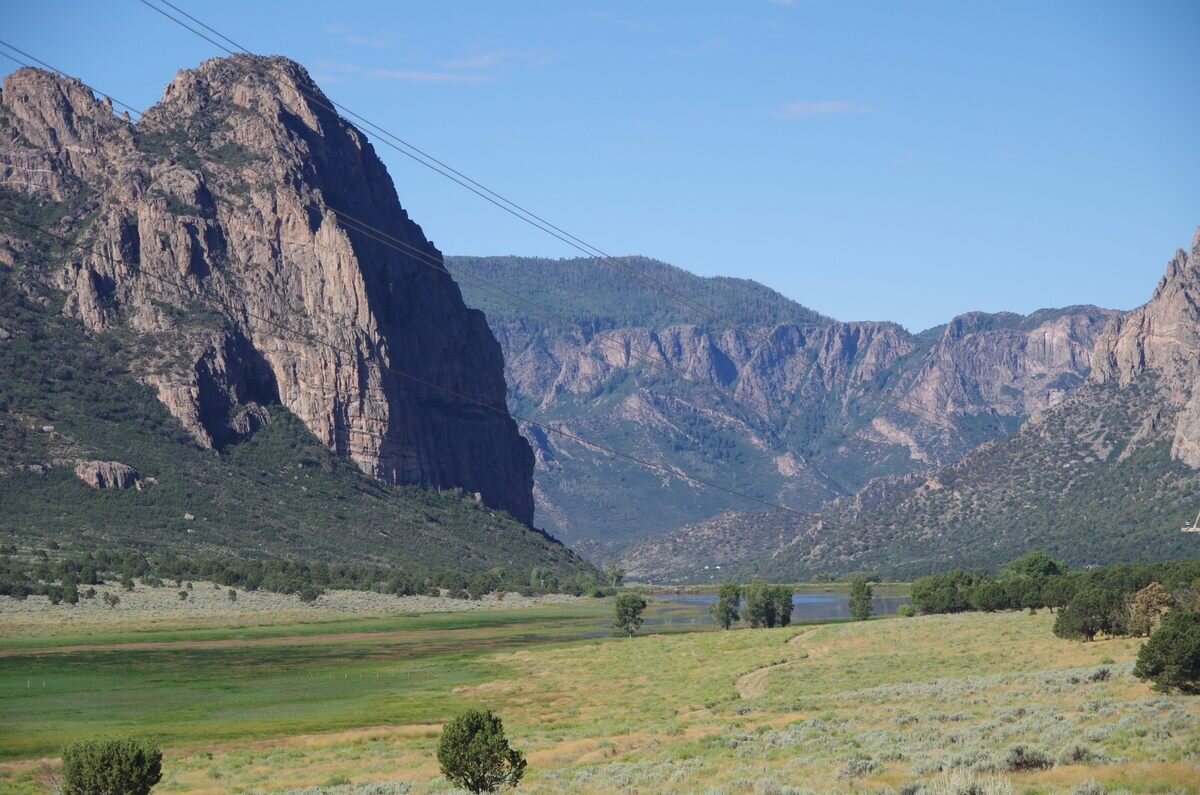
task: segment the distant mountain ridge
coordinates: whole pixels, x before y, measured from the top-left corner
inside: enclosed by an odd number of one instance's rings
[[[627,550],[627,565],[645,577],[664,579],[708,579],[717,564],[724,573],[792,580],[821,572],[877,571],[904,578],[950,567],[993,567],[1032,548],[1043,549],[1075,566],[1120,561],[1194,556],[1199,538],[1178,531],[1200,508],[1200,461],[1197,456],[1200,367],[1200,229],[1189,250],[1176,252],[1147,305],[1116,317],[1096,338],[1091,375],[1072,395],[1036,413],[1011,437],[981,445],[957,462],[934,471],[876,480],[856,495],[831,502],[814,521],[776,513],[728,513]]]
[[[483,308],[504,351],[509,402],[518,413],[655,462],[803,511],[817,510],[829,501],[853,493],[874,478],[926,471],[954,461],[981,443],[1010,434],[1029,415],[1061,400],[1086,379],[1096,338],[1115,312],[1086,306],[1042,311],[1030,315],[971,313],[916,335],[891,322],[836,322],[748,280],[705,279],[645,258],[626,259],[714,312],[705,313],[669,292],[592,260],[447,257],[469,305]],[[700,488],[526,426],[537,460],[535,491],[539,522],[579,548],[601,557],[739,507],[731,496]],[[557,316],[529,318],[529,310],[496,294],[478,280],[555,307]]]

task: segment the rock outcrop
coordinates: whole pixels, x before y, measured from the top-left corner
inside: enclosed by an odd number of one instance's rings
[[[76,466],[74,470],[76,476],[85,483],[94,489],[100,490],[107,489],[125,490],[137,486],[139,481],[138,472],[132,467],[116,461],[81,461]]]
[[[1200,479],[1200,388],[1200,229],[1189,251],[1177,251],[1148,303],[1112,319],[1097,337],[1090,359],[1093,368],[1084,383],[1059,402],[1033,414],[1014,435],[978,446],[958,461],[924,477],[880,478],[854,496],[827,503],[818,518],[793,523],[781,515],[746,515],[682,531],[649,549],[657,569],[684,569],[669,553],[695,538],[717,553],[738,552],[742,575],[794,580],[818,572],[880,571],[904,578],[949,568],[994,567],[1030,549],[1042,549],[1077,566],[1133,559],[1166,559],[1195,556],[1194,540],[1178,528],[1194,519]],[[734,540],[757,537],[773,549],[760,551],[755,562]],[[1076,355],[1059,346],[1060,361]]]
[[[1121,317],[1097,341],[1093,379],[1099,383],[1113,382],[1126,387],[1149,372],[1154,374],[1157,387],[1166,405],[1180,409],[1172,431],[1172,456],[1194,468],[1200,468],[1200,313],[1200,227],[1193,237],[1190,251],[1178,250],[1168,265],[1150,300],[1144,305]]]
[[[506,410],[502,354],[481,313],[467,308],[438,251],[401,207],[391,180],[363,134],[339,116],[302,67],[285,59],[238,55],[181,72],[135,125],[77,82],[27,68],[7,77],[0,102],[0,181],[34,207],[56,206],[56,215],[30,213],[79,244],[47,261],[36,233],[0,235],[0,247],[41,268],[47,279],[68,295],[64,311],[95,330],[129,329],[138,341],[125,352],[140,359],[143,378],[200,445],[219,449],[244,438],[270,419],[268,406],[281,403],[327,445],[382,481],[479,492],[484,502],[531,523],[533,455]]]
[[[983,442],[1010,434],[1024,418],[1058,403],[1085,382],[1096,338],[1116,312],[1088,306],[1039,311],[1031,315],[970,313],[919,335],[887,322],[833,322],[750,281],[700,278],[650,259],[628,258],[626,264],[689,296],[700,296],[720,314],[694,323],[668,322],[679,314],[704,314],[644,285],[634,289],[597,262],[503,258],[451,258],[451,268],[564,309],[560,322],[543,324],[520,305],[500,305],[470,277],[462,280],[469,301],[488,308],[488,318],[504,350],[510,401],[525,413],[611,446],[809,512],[878,478],[929,470],[954,462]],[[572,440],[526,428],[536,452],[539,514],[553,531],[601,556],[606,542],[626,542],[686,528],[678,543],[660,549],[700,554],[728,523],[718,516],[732,509],[755,509],[725,496],[715,500],[707,489],[612,459]],[[741,539],[737,548],[749,555],[755,542]],[[720,541],[723,556],[735,547]]]

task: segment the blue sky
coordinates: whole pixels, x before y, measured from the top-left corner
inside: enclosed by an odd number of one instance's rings
[[[1196,65],[1200,2],[770,2],[539,3],[527,2],[244,2],[177,0],[177,4],[256,52],[284,54],[305,64],[330,96],[607,252],[651,255],[701,274],[749,276],[839,319],[892,319],[918,330],[972,309],[1020,311],[1082,302],[1127,309],[1146,300],[1174,249],[1187,246],[1200,219],[1200,82]],[[133,0],[88,3],[45,0],[6,7],[1,37],[139,108],[154,103],[173,74],[219,52]],[[577,253],[386,148],[377,146],[410,213],[445,253],[571,256]]]

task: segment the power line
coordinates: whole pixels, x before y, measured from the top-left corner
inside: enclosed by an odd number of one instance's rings
[[[379,369],[399,376],[411,382],[456,398],[471,405],[524,422],[542,430],[636,463],[644,467],[734,496],[808,519],[818,519],[814,514],[799,511],[757,496],[726,487],[718,483],[688,474],[676,468],[668,467],[590,440],[569,431],[509,411],[507,406],[498,406],[470,397],[397,368],[380,363]],[[296,329],[272,319],[228,303],[219,296],[210,293],[203,296],[225,309],[232,318],[239,314],[306,341],[352,357],[357,356],[357,352],[338,346],[311,333]],[[87,252],[113,263],[110,256],[85,247],[40,226],[0,210],[0,217],[34,230],[78,250]],[[138,274],[191,294],[197,291],[191,286],[139,269]]]
[[[340,111],[381,136],[380,141],[403,155],[451,180],[502,210],[585,254],[589,257],[615,268],[623,269],[642,281],[657,284],[664,290],[676,296],[679,301],[695,309],[720,317],[718,311],[692,299],[664,282],[614,257],[547,222],[542,221],[540,217],[457,171],[440,165],[436,159],[422,154],[420,150],[349,108],[335,101],[313,95],[299,86],[294,86],[298,93],[325,109],[336,114]],[[233,50],[146,0],[137,1],[230,55],[255,54],[170,3],[166,4],[237,48]]]
[[[726,488],[720,485],[703,479],[688,475],[679,470],[657,464],[646,460],[639,457],[628,454],[591,441],[579,436],[555,427],[544,424],[530,418],[519,416],[505,410],[502,413],[513,417],[529,424],[547,431],[573,439],[578,442],[604,451],[619,457],[626,458],[649,468],[693,482],[697,484],[706,486],[717,489],[732,495],[755,501],[773,508],[786,511],[793,514],[802,516],[809,518],[819,519],[830,524],[834,524],[823,517],[819,517],[813,514],[797,511],[782,505],[747,494]],[[403,246],[420,257],[425,258],[431,257],[427,253],[413,247],[404,242],[373,228],[364,222],[355,219],[347,213],[341,212],[334,208],[330,207],[329,209],[340,216],[347,218],[362,228],[357,229],[358,233],[366,235],[385,245],[389,245],[388,241],[381,239],[371,233],[377,232],[388,237],[393,243],[397,243]],[[191,28],[185,24],[167,14],[160,9],[156,8],[144,0],[139,1],[161,14],[203,38],[231,54],[235,54],[223,46]],[[395,368],[386,367],[382,368],[395,372],[403,377],[423,383],[432,388],[445,391],[451,394],[458,394],[437,385],[426,382],[416,377],[398,370]],[[719,311],[701,304],[697,304],[681,294],[674,290],[664,283],[659,282],[663,287],[681,296],[688,305],[702,309],[719,316]],[[0,41],[0,43],[44,66],[60,74],[64,74],[45,62],[15,47],[4,42]],[[491,284],[485,280],[479,279],[482,282],[488,285],[495,290],[499,290],[528,304],[535,304],[537,303],[516,295],[497,286]],[[256,318],[264,322],[273,325],[279,326],[290,333],[303,335],[311,341],[314,341],[311,335],[301,332],[297,332],[265,318]],[[140,115],[141,112],[125,103],[120,102],[104,92],[97,90],[98,93],[112,101],[125,107],[131,111]],[[301,90],[297,87],[299,91],[319,106],[324,107],[330,110],[335,110],[324,103],[318,98],[312,96]],[[750,329],[750,333],[763,339],[769,345],[774,343],[767,336]],[[364,123],[369,125],[380,131],[381,134],[393,137],[390,133],[364,119],[363,120]],[[495,407],[481,403],[465,396],[457,395],[462,399],[474,403],[496,410]],[[191,288],[159,278],[159,280],[172,285],[183,290],[190,290]],[[348,352],[343,349],[339,349],[331,343],[319,340],[315,340],[330,347],[335,350],[342,350],[342,352]],[[443,264],[439,262],[433,267],[448,273],[448,271]],[[190,19],[195,19],[168,2],[167,5],[178,10]],[[610,258],[601,251],[602,257],[593,257],[606,262]],[[634,353],[631,347],[627,352],[622,346],[622,352],[628,354]],[[24,223],[24,222],[11,216],[4,216],[14,220]],[[235,42],[222,35],[222,37],[238,46]],[[590,256],[594,256],[591,253],[583,249],[580,249]],[[497,194],[492,194],[505,201],[508,201]],[[20,63],[20,61],[7,55],[10,59]],[[529,212],[524,210],[517,205],[513,205],[524,212]],[[57,236],[43,230],[39,230],[56,237]],[[157,278],[150,274],[146,274],[152,278]],[[337,108],[341,108],[342,106],[334,104]],[[349,226],[350,229],[355,229],[355,226]],[[58,238],[65,242],[69,242],[62,238]],[[413,157],[418,162],[422,162],[417,158]],[[194,20],[199,24],[204,25],[197,20]],[[581,247],[579,245],[575,245],[576,249]],[[206,29],[213,30],[206,25]],[[396,146],[389,144],[393,148],[397,148]],[[477,189],[471,192],[478,193]],[[597,334],[597,338],[603,335]],[[487,199],[493,203],[497,202]],[[227,310],[231,308],[226,305]],[[358,118],[363,118],[354,114]],[[474,276],[472,273],[468,276]],[[683,380],[692,380],[684,378]],[[391,247],[396,248],[393,244]],[[248,316],[254,317],[252,314]],[[599,252],[599,249],[594,250]],[[542,309],[549,309],[544,307]],[[411,157],[412,155],[407,155]],[[457,182],[458,180],[453,180]],[[558,237],[558,235],[553,236]]]
[[[631,343],[628,347],[600,331],[595,332],[591,338],[610,350],[630,359],[634,359],[652,369],[657,368],[676,379],[702,386],[720,399],[730,399],[736,402],[751,402],[761,407],[768,418],[774,406],[753,394],[733,395],[720,391],[708,382],[690,378],[686,374],[677,372],[666,361],[652,358],[648,352],[653,346],[653,331],[648,329],[649,335],[646,351],[638,351]],[[449,275],[449,270],[442,261],[427,252],[367,223],[344,211],[330,205],[326,202],[325,206],[340,218],[353,224],[344,224],[348,229],[358,232],[389,248],[416,258],[419,263]],[[532,308],[549,317],[556,317],[565,325],[570,327],[586,341],[589,332],[561,312],[467,272],[462,272],[461,276],[478,284],[487,291]],[[0,39],[0,44],[58,74],[75,80],[85,87],[133,113],[143,115],[138,109],[58,69],[52,65]],[[273,177],[246,164],[246,169],[271,182],[277,181]],[[0,53],[22,66],[28,65],[6,53]]]
[[[683,304],[707,314],[714,319],[722,318],[723,313],[711,306],[694,300],[666,283],[625,263],[507,198],[342,104],[330,99],[327,103],[296,86],[297,91],[320,106],[335,113],[341,111],[380,135],[384,144],[463,187],[514,216],[604,264],[631,272],[640,279],[657,285],[663,291],[674,296]],[[157,0],[235,48],[230,48],[146,0],[137,1],[228,54],[254,54],[250,50],[168,0]],[[899,405],[901,411],[925,420],[954,433],[962,433],[959,429],[940,420]],[[769,346],[775,345],[769,336],[751,331]]]

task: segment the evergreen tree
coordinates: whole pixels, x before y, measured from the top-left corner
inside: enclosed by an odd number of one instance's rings
[[[437,756],[443,775],[453,783],[473,793],[492,792],[506,785],[516,786],[523,776],[527,764],[523,755],[511,747],[506,739],[501,719],[489,710],[468,710],[445,725],[439,742]]]

